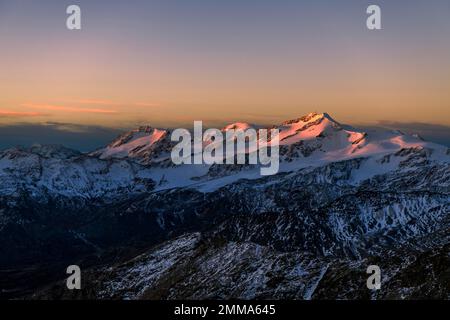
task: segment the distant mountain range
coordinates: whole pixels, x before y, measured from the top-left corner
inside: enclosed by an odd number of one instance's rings
[[[158,299],[253,298],[268,299],[335,299],[450,298],[450,149],[401,132],[378,129],[363,131],[338,123],[328,114],[311,113],[305,116],[272,126],[280,131],[280,171],[277,175],[262,177],[257,165],[174,165],[169,155],[175,143],[170,140],[171,130],[142,127],[122,135],[105,147],[89,153],[82,153],[59,146],[35,145],[30,148],[13,148],[0,152],[0,294],[3,298],[21,297],[43,299],[81,298]],[[83,271],[83,290],[68,291],[64,284],[65,268],[70,264],[79,264]],[[381,291],[371,291],[366,288],[366,267],[371,264],[379,265],[383,274]],[[234,123],[221,130],[258,127],[245,123]]]

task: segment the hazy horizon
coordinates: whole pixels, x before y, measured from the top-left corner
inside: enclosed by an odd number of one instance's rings
[[[175,125],[161,126],[154,125],[150,122],[142,122],[129,127],[106,127],[91,125],[84,125],[69,123],[48,122],[46,123],[14,123],[7,125],[0,125],[0,150],[18,146],[29,147],[35,144],[56,144],[84,152],[92,151],[108,144],[119,135],[130,130],[135,129],[142,125],[146,125],[166,129],[178,128]],[[418,134],[426,140],[450,147],[450,126],[434,124],[397,122],[388,120],[380,120],[376,124],[362,123],[343,123],[341,124],[350,125],[361,130],[380,128],[396,130],[400,130],[407,134]],[[205,128],[215,127],[222,128],[227,124],[231,124],[233,122],[205,122]],[[251,124],[266,126],[281,124],[281,121],[272,123],[254,122]],[[190,129],[194,123],[186,123],[182,127]],[[334,120],[341,123],[338,118]],[[287,118],[285,120],[291,120]]]

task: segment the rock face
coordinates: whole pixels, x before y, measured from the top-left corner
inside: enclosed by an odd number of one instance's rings
[[[108,146],[89,154],[83,154],[56,146],[35,146],[29,149],[17,148],[0,152],[0,297],[127,299],[231,299],[369,299],[450,298],[450,214],[450,158],[447,148],[396,132],[363,132],[335,122],[328,114],[312,114],[280,124],[281,162],[279,175],[260,177],[258,168],[253,166],[168,166],[171,144],[169,131],[145,127],[125,134]],[[64,284],[65,268],[71,264],[79,264],[83,271],[83,290],[75,292],[66,290]],[[382,290],[368,291],[366,269],[373,263],[382,269]]]

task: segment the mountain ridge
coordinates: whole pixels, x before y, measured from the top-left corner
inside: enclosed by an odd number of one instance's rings
[[[1,288],[0,296],[19,297],[35,292],[34,298],[65,298],[68,294],[54,273],[45,275],[45,270],[59,270],[62,265],[79,264],[91,274],[85,290],[79,293],[91,298],[172,299],[197,298],[274,298],[279,297],[301,299],[326,298],[369,298],[364,277],[360,276],[369,261],[376,261],[387,272],[386,285],[391,289],[392,295],[382,292],[374,296],[381,298],[405,298],[424,297],[427,292],[439,297],[450,294],[445,288],[448,283],[440,263],[448,257],[450,226],[450,155],[447,148],[399,132],[383,131],[354,131],[322,114],[313,113],[280,125],[280,136],[284,137],[280,146],[280,173],[262,178],[256,165],[172,165],[169,153],[171,146],[170,133],[150,127],[143,127],[123,135],[105,147],[111,156],[104,156],[105,149],[87,154],[72,153],[59,146],[37,146],[27,149],[10,149],[0,152],[0,256]],[[411,268],[430,280],[409,289]],[[34,280],[24,287],[17,287],[18,274]],[[358,289],[351,292],[337,288],[335,283],[346,283]],[[240,287],[227,280],[238,276]],[[201,279],[206,277],[211,285],[201,286]],[[172,266],[164,267],[165,260],[175,262]],[[224,277],[211,271],[219,267]]]

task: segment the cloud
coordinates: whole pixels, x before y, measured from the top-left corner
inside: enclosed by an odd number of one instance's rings
[[[155,107],[162,106],[158,103],[150,102],[128,102],[130,103],[115,102],[110,100],[88,99],[80,99],[76,100],[70,100],[65,102],[86,105],[94,105],[115,106],[124,106],[131,105],[141,107]]]
[[[53,122],[47,122],[40,125],[50,127],[53,129],[65,132],[78,133],[88,133],[93,130],[92,129],[93,127],[96,128],[100,128],[96,126],[92,126],[91,126],[67,123]]]
[[[388,120],[381,120],[377,122],[379,125],[387,127],[400,127],[408,129],[416,130],[416,129],[436,132],[436,131],[449,133],[450,131],[450,126],[438,124],[434,124],[417,122],[399,122]]]
[[[44,104],[37,104],[27,103],[21,105],[22,107],[31,108],[42,109],[56,111],[70,112],[83,113],[87,113],[108,114],[114,114],[119,113],[115,110],[106,109],[90,108],[84,108],[65,106],[56,105]]]
[[[45,116],[46,114],[38,112],[21,112],[5,110],[0,110],[0,118],[17,118],[32,117],[36,117]]]
[[[406,133],[411,134],[418,134],[425,139],[429,141],[435,142],[440,144],[445,145],[450,147],[450,126],[438,124],[434,124],[415,122],[398,122],[387,120],[382,120],[378,122],[377,126],[386,128],[399,130]],[[358,127],[364,127],[363,125]]]
[[[92,151],[108,144],[119,135],[125,131],[124,129],[117,129],[98,126],[92,126],[66,123],[48,122],[40,124],[21,123],[0,125],[0,149],[5,149],[20,145],[28,147],[34,144],[59,144],[69,148],[75,149],[84,152]]]
[[[80,100],[73,100],[68,102],[70,102],[79,104],[94,105],[119,105],[119,104],[112,101],[106,100],[88,99],[82,99]]]

